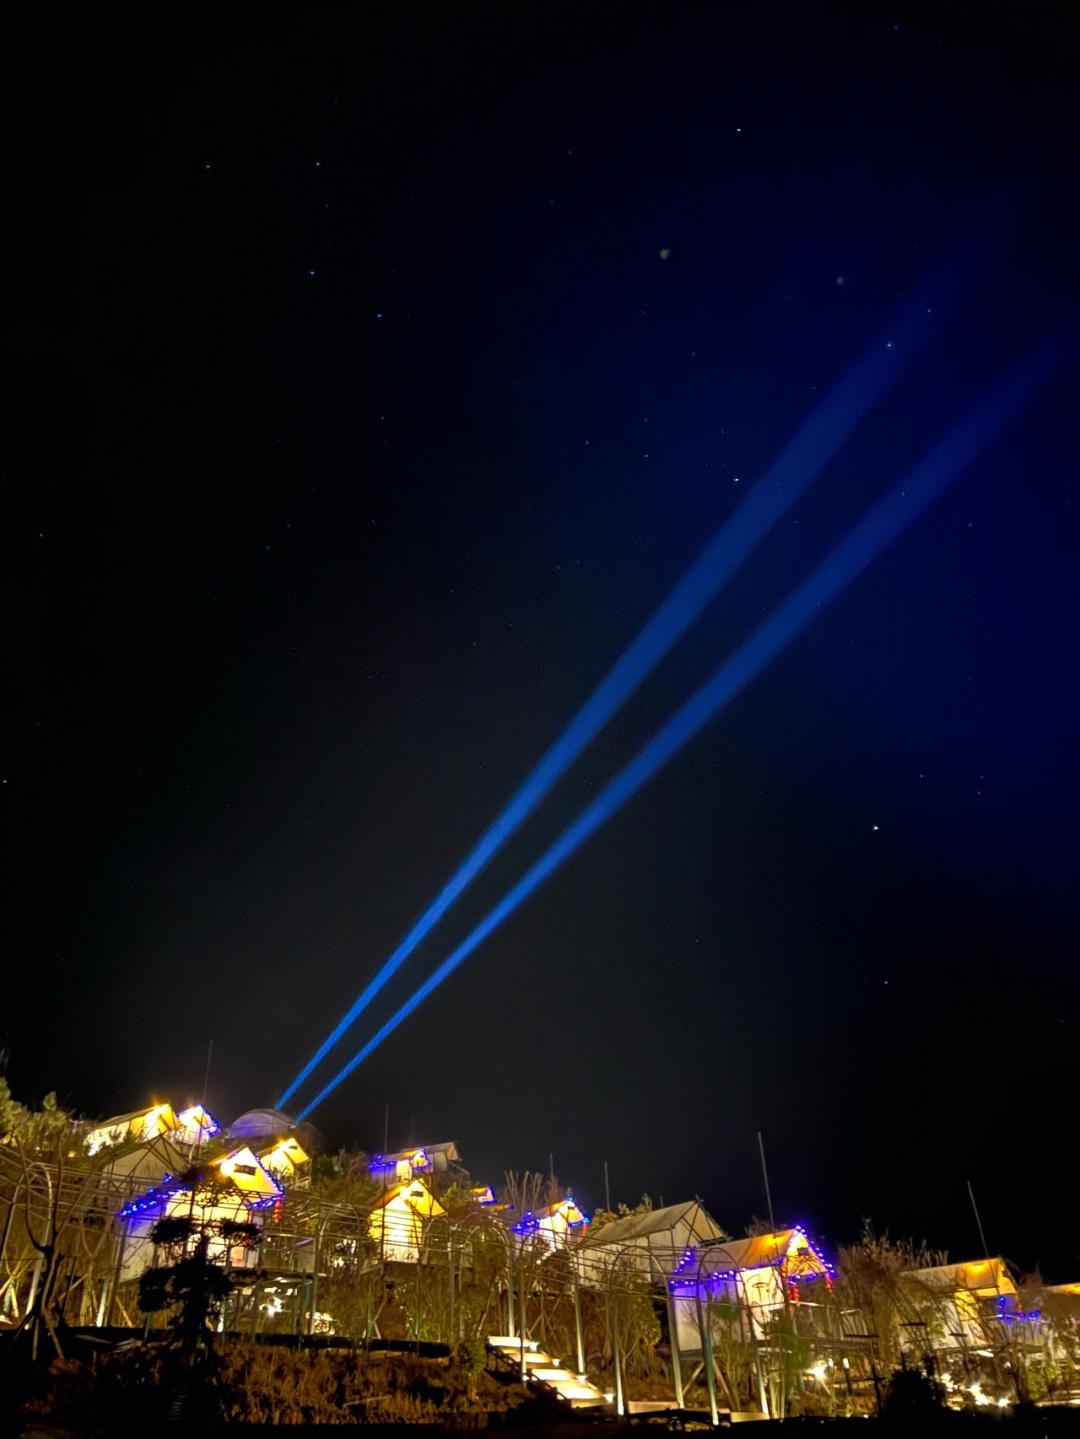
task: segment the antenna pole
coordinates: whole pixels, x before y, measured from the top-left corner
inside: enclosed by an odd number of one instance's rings
[[[765,1157],[762,1135],[758,1130],[757,1137],[762,1167],[771,1231],[775,1233],[776,1229]]]
[[[201,1150],[205,1128],[203,1121],[206,1115],[206,1101],[208,1089],[208,1084],[212,1058],[213,1038],[209,1042],[206,1066],[204,1074],[204,1082],[202,1092],[200,1121],[198,1125],[198,1139],[195,1147],[194,1158],[198,1160]]]
[[[984,1251],[984,1256],[988,1261],[990,1257],[985,1235],[974,1197],[971,1181],[967,1180],[967,1186],[971,1203],[975,1216]]]

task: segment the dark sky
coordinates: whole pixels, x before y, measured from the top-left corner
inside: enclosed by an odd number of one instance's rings
[[[1057,327],[1076,328],[1077,94],[1063,31],[932,22],[910,8],[669,10],[637,25],[490,10],[298,6],[219,15],[39,16],[17,42],[17,123],[9,132],[8,392],[17,408],[6,472],[8,691],[4,784],[10,949],[1,1028],[12,1090],[33,1103],[50,1089],[88,1116],[199,1097],[211,1038],[210,1108],[223,1119],[276,1099],[707,542],[944,253],[962,257],[935,331],[906,340],[901,379],[356,1025],[332,1059],[347,1060],[698,686],[983,394]],[[602,1200],[605,1158],[615,1200],[701,1198],[732,1232],[765,1209],[754,1133],[764,1132],[777,1219],[807,1222],[832,1245],[857,1236],[862,1220],[967,1257],[981,1248],[964,1181],[972,1180],[990,1247],[1058,1279],[1080,1278],[1080,1206],[1060,1160],[1078,1115],[1078,376],[1059,375],[897,542],[500,927],[313,1115],[329,1141],[381,1148],[387,1102],[391,1145],[454,1138],[478,1181],[553,1162],[589,1209]]]

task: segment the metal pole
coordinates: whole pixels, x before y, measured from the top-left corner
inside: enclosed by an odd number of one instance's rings
[[[29,1295],[27,1302],[26,1311],[28,1315],[32,1312],[44,1263],[44,1256],[40,1251],[36,1258]]]
[[[681,1411],[684,1406],[684,1396],[682,1380],[677,1327],[677,1318],[674,1297],[669,1283],[667,1287],[667,1304],[673,1375],[677,1408]]]
[[[520,1307],[520,1355],[521,1381],[524,1385],[527,1380],[527,1369],[525,1344],[526,1334],[526,1325],[525,1318],[526,1314],[525,1295],[524,1266],[519,1261]]]
[[[985,1236],[974,1197],[971,1181],[967,1179],[967,1186],[971,1203],[976,1219],[983,1246],[985,1258],[989,1261],[990,1257],[988,1248]]]
[[[623,1383],[617,1325],[618,1319],[617,1299],[614,1292],[609,1288],[609,1321],[611,1325],[612,1342],[615,1373],[615,1385],[616,1413],[621,1418],[624,1413],[624,1404]]]
[[[313,1261],[313,1271],[311,1285],[311,1305],[307,1327],[307,1333],[309,1337],[313,1334],[315,1319],[315,1313],[317,1302],[322,1227],[321,1223],[316,1231]]]
[[[584,1380],[586,1375],[584,1355],[583,1332],[580,1304],[580,1298],[576,1267],[572,1271],[572,1287],[575,1317],[577,1352],[577,1363],[579,1379]]]
[[[453,1237],[453,1232],[449,1230],[448,1242],[449,1288],[449,1332],[450,1342],[453,1343],[454,1333],[455,1307],[454,1264]]]
[[[2,1240],[0,1240],[0,1263],[2,1263],[5,1255],[15,1209],[24,1180],[20,1178],[10,1201],[5,1219]]]
[[[608,1162],[605,1158],[604,1165],[605,1201],[605,1207],[608,1212],[611,1212],[611,1207],[608,1168]]]
[[[208,1053],[202,1095],[200,1119],[198,1126],[198,1137],[193,1158],[197,1161],[201,1153],[201,1149],[206,1126],[203,1122],[206,1116],[206,1101],[213,1046],[213,1039],[210,1039],[208,1047]]]
[[[515,1334],[514,1289],[514,1280],[512,1262],[512,1241],[507,1233],[506,1237],[507,1253],[507,1286],[508,1308],[508,1337],[513,1338]]]
[[[736,1297],[741,1309],[744,1302],[746,1309],[747,1331],[754,1358],[755,1370],[758,1382],[760,1407],[763,1414],[771,1417],[771,1409],[767,1395],[764,1369],[761,1358],[760,1342],[755,1330],[755,1320],[744,1277],[742,1285],[742,1297],[739,1296],[739,1280],[737,1275],[735,1287]]]
[[[122,1227],[116,1262],[111,1284],[108,1289],[108,1297],[106,1305],[105,1327],[111,1327],[112,1310],[120,1280],[123,1260],[129,1229],[129,1220],[125,1219]]]
[[[380,1215],[381,1220],[380,1235],[380,1264],[385,1290],[385,1246],[386,1224],[386,1158],[388,1150],[389,1102],[385,1106],[384,1133],[384,1150],[382,1156],[382,1180],[383,1202]]]
[[[709,1316],[709,1300],[705,1300],[705,1322],[702,1326],[702,1355],[705,1360],[705,1383],[709,1391],[709,1421],[715,1430],[720,1421],[720,1411],[716,1405],[716,1371],[712,1363],[712,1321]]]
[[[757,1136],[760,1154],[766,1194],[769,1215],[770,1227],[774,1234],[776,1229],[764,1151],[762,1135],[758,1130]]]

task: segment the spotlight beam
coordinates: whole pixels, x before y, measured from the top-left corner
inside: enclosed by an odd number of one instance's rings
[[[972,290],[996,256],[986,249],[976,256],[959,249],[944,259],[801,427],[761,481],[692,564],[475,847],[473,851],[278,1099],[277,1108],[282,1108],[465,889],[515,831],[578,756],[716,596],[749,555],[833,457],[871,407],[884,395],[934,332],[946,304],[953,306]]]
[[[672,718],[549,849],[506,896],[403,1005],[298,1114],[301,1119],[309,1114],[462,963],[507,917],[703,727],[898,537],[1017,415],[1075,352],[1075,342],[1056,339],[1046,344],[985,396],[898,486],[894,487],[736,652],[675,714]]]

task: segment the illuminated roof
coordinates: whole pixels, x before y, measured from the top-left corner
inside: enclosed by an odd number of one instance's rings
[[[212,1165],[218,1168],[222,1175],[227,1176],[246,1198],[276,1198],[283,1192],[274,1178],[261,1163],[249,1147],[242,1146],[228,1154],[212,1161]]]
[[[449,1162],[457,1162],[461,1158],[454,1142],[445,1142],[440,1144],[414,1145],[394,1153],[373,1155],[369,1167],[374,1170],[394,1167],[401,1162],[408,1162],[414,1169],[426,1169],[431,1167],[432,1156],[441,1155]]]
[[[431,1193],[421,1179],[415,1178],[405,1183],[398,1184],[386,1190],[373,1205],[373,1210],[380,1210],[392,1204],[399,1198],[410,1208],[428,1217],[441,1216],[445,1214],[445,1209]]]
[[[278,1169],[295,1170],[309,1161],[310,1156],[293,1135],[287,1135],[259,1153],[259,1160],[265,1166],[274,1170]]]
[[[241,1201],[248,1210],[257,1210],[270,1204],[281,1196],[283,1191],[270,1174],[260,1164],[250,1149],[244,1146],[227,1155],[210,1162],[209,1168],[217,1168],[221,1174],[239,1194]],[[183,1175],[173,1176],[166,1172],[160,1185],[130,1199],[118,1213],[118,1217],[138,1219],[154,1213],[166,1206],[179,1195],[190,1192],[192,1186],[184,1181]],[[206,1208],[206,1199],[200,1199],[200,1207]],[[217,1196],[212,1203],[218,1204],[222,1196]]]
[[[534,1217],[541,1222],[548,1219],[562,1218],[570,1227],[586,1222],[586,1217],[577,1205],[573,1197],[569,1197],[554,1204],[535,1211]]]
[[[828,1272],[829,1268],[810,1242],[801,1228],[789,1229],[708,1246],[701,1255],[701,1271],[717,1272],[732,1270],[745,1270],[783,1265],[790,1274],[802,1273],[815,1275]]]
[[[212,1115],[200,1104],[193,1104],[177,1115],[178,1126],[184,1129],[202,1133],[202,1137],[207,1138],[219,1132],[220,1128]]]
[[[172,1122],[171,1127],[175,1128],[176,1117],[171,1107],[168,1103],[149,1105],[142,1109],[103,1120],[93,1125],[91,1129],[91,1133],[112,1128],[123,1125],[130,1126],[140,1120],[144,1120],[153,1115],[157,1116],[164,1123]]]
[[[113,1117],[92,1125],[86,1133],[86,1143],[89,1154],[93,1154],[107,1143],[119,1143],[128,1138],[151,1138],[161,1134],[172,1132],[180,1127],[170,1103],[163,1103],[149,1106],[141,1110]]]
[[[1014,1295],[1016,1290],[1003,1259],[997,1258],[987,1259],[906,1271],[903,1277],[939,1288],[954,1290],[964,1290],[979,1297],[986,1297],[1003,1294]]]

